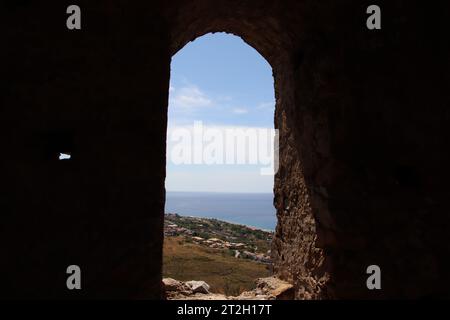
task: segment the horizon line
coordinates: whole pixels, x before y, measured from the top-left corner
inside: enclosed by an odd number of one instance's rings
[[[166,193],[170,192],[185,193],[215,193],[219,194],[222,193],[233,194],[275,194],[272,192],[250,192],[252,191],[246,192],[228,191],[188,191],[170,190],[166,190]]]

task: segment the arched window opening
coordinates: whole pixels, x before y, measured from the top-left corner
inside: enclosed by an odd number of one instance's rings
[[[254,288],[256,278],[271,276],[271,242],[276,224],[276,216],[273,204],[273,192],[274,174],[277,169],[277,135],[274,126],[274,85],[271,67],[263,57],[239,37],[223,33],[205,35],[188,44],[172,58],[167,139],[166,192],[164,235],[163,277],[182,281],[184,286],[193,293],[211,293],[235,296]]]

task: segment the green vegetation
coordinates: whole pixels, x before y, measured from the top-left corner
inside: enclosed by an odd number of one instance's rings
[[[192,236],[200,237],[205,239],[212,238],[217,238],[226,241],[238,243],[242,243],[246,245],[246,250],[253,252],[267,253],[270,249],[270,245],[273,237],[273,232],[251,228],[247,226],[230,223],[216,219],[212,219],[182,216],[175,214],[166,214],[165,218],[166,224],[171,223],[189,230],[192,232]]]

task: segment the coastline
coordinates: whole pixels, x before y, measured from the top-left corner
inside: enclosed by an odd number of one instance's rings
[[[273,195],[270,193],[221,193],[209,192],[205,193],[195,192],[166,192],[165,213],[175,212],[185,216],[190,216],[200,218],[206,218],[219,220],[260,230],[269,231],[273,232],[276,228],[277,219],[276,218],[276,211],[273,205]]]
[[[223,219],[219,219],[215,217],[204,216],[188,215],[172,212],[165,212],[165,215],[170,214],[176,214],[183,217],[192,218],[197,218],[204,219],[215,220],[238,226],[244,227],[257,231],[261,231],[270,233],[274,233],[276,229],[266,229],[245,224],[227,220]]]

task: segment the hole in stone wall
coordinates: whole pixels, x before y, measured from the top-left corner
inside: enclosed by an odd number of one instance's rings
[[[276,216],[273,204],[273,172],[269,174],[271,165],[274,165],[274,109],[275,105],[273,77],[271,67],[262,56],[239,37],[223,33],[206,35],[189,44],[174,56],[171,65],[171,73],[167,140],[166,203],[165,207],[163,277],[186,282],[191,290],[236,296],[245,291],[255,289],[255,279],[271,275],[271,242],[276,224]],[[194,282],[190,280],[205,281],[209,286]],[[177,294],[172,292],[170,298]]]
[[[71,159],[71,155],[66,153],[60,153],[59,156],[59,160],[67,160]]]

